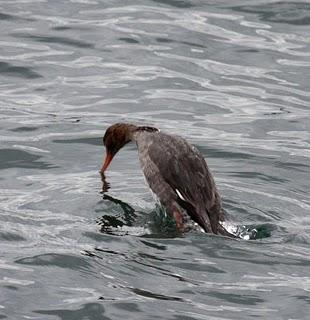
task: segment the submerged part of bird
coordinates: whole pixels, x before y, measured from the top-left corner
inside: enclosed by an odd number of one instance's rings
[[[151,190],[155,194],[164,210],[175,220],[178,231],[182,232],[187,231],[187,215],[207,233],[218,234],[231,237],[237,237],[234,233],[230,233],[225,227],[224,221],[226,216],[221,203],[221,199],[212,175],[204,158],[197,148],[188,143],[185,139],[179,136],[167,134],[160,131],[156,128],[147,126],[138,126],[126,123],[118,123],[111,126],[107,129],[103,138],[103,143],[106,148],[106,156],[100,171],[103,184],[102,192],[108,191],[109,185],[106,181],[104,174],[116,153],[125,145],[133,140],[137,145],[140,163],[142,170]]]

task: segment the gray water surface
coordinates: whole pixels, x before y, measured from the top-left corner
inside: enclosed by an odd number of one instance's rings
[[[309,85],[310,49],[310,3],[299,1],[206,1],[184,0],[122,1],[74,0],[68,1],[2,0],[0,6],[0,319],[167,319],[171,320],[230,319],[309,319],[310,309],[310,187],[310,94]],[[104,154],[102,136],[109,125],[120,121],[156,126],[166,132],[182,135],[201,150],[214,174],[225,207],[235,224],[259,227],[265,232],[260,239],[251,241],[237,240],[195,232],[177,235],[163,224],[151,194],[144,182],[135,146],[129,144],[116,156],[107,174],[110,189],[104,198],[100,192],[102,184],[98,173]]]

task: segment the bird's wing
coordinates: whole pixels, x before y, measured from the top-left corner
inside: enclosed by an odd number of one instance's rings
[[[217,233],[219,213],[213,208],[217,205],[218,196],[214,181],[205,161],[203,157],[199,151],[188,143],[181,137],[162,134],[156,134],[148,146],[148,155],[150,159],[158,169],[165,182],[173,189],[177,196],[178,203],[186,210],[193,220],[199,224],[207,232]]]

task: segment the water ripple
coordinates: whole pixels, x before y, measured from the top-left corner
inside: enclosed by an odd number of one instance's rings
[[[32,68],[30,68],[22,66],[18,66],[14,65],[4,62],[0,62],[0,73],[10,76],[12,76],[24,78],[29,79],[38,78],[42,77],[40,74],[32,70]]]
[[[309,146],[310,142],[308,73],[309,63],[309,4],[292,1],[216,1],[154,1],[122,3],[118,1],[74,0],[64,2],[17,0],[2,2],[1,19],[0,89],[0,203],[1,286],[0,317],[13,319],[57,317],[62,318],[118,319],[126,317],[137,319],[207,319],[290,318],[307,319],[309,312],[309,209]],[[107,173],[108,191],[101,195],[102,183],[98,171],[105,151],[101,141],[104,131],[111,123],[121,121],[157,126],[163,131],[181,135],[197,146],[206,158],[215,178],[231,223],[260,229],[266,235],[255,241],[235,240],[194,232],[178,236],[158,210],[143,179],[135,146],[129,144],[116,156]]]

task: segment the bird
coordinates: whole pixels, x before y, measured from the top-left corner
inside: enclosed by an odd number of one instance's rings
[[[165,133],[154,127],[148,126],[140,126],[129,123],[116,123],[107,128],[103,138],[103,143],[106,149],[106,155],[100,170],[101,175],[104,175],[113,158],[121,148],[130,142],[135,142],[137,146],[140,164],[142,171],[151,190],[165,210],[175,221],[177,231],[184,233],[187,229],[188,215],[205,233],[222,235],[231,237],[235,237],[223,227],[222,223],[225,219],[225,212],[222,207],[221,199],[212,175],[205,159],[199,150],[188,142],[181,136]]]

